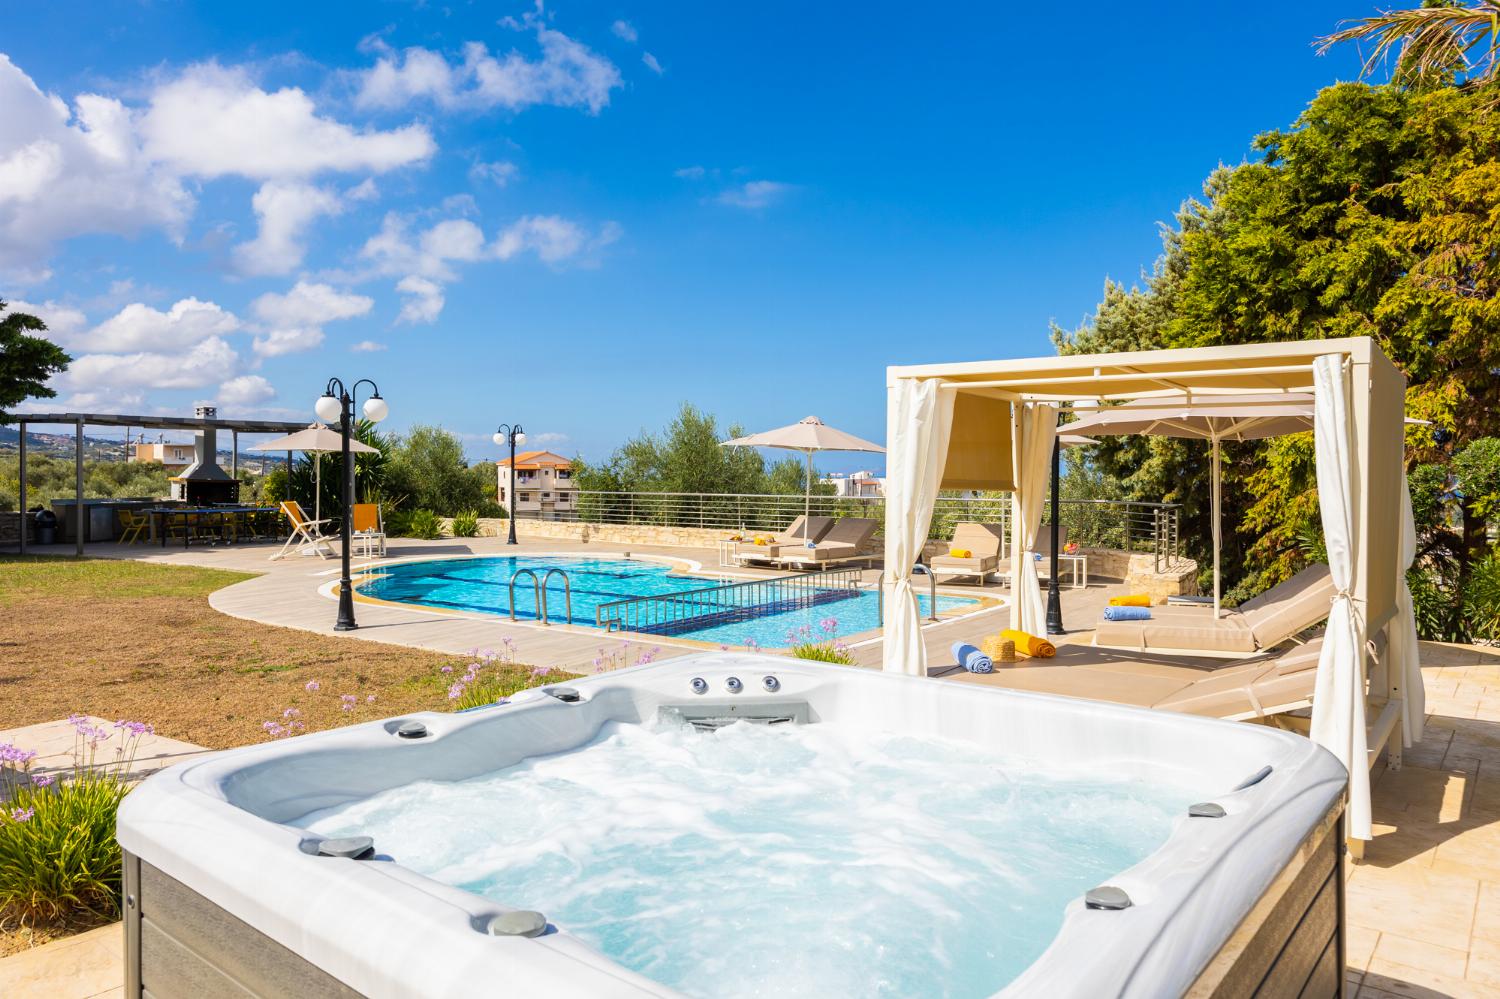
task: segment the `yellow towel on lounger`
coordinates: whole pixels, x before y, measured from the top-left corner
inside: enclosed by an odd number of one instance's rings
[[[1109,598],[1108,602],[1109,606],[1129,606],[1148,607],[1152,606],[1152,601],[1149,594],[1132,594]]]
[[[1006,629],[1000,633],[1000,639],[1013,641],[1017,652],[1033,657],[1050,658],[1056,656],[1056,648],[1050,641],[1018,630]]]
[[[950,557],[962,559],[967,559],[972,557],[972,551],[968,549],[952,548],[949,552]]]

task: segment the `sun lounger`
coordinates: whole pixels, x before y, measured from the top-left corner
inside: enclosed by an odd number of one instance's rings
[[[1044,565],[1051,554],[1051,531],[1049,525],[1043,525],[1039,532],[1034,553],[1039,556]],[[999,560],[996,571],[1008,584],[1011,577],[1011,559],[1007,557]],[[1064,525],[1059,525],[1059,536],[1058,541],[1060,548],[1065,548],[1068,543],[1068,528]]]
[[[960,522],[955,527],[949,548],[944,553],[930,559],[930,567],[934,572],[974,577],[977,584],[982,585],[989,574],[997,570],[1000,562],[1000,550],[1004,543],[1004,533],[1002,525],[967,522]],[[967,557],[960,557],[950,554],[956,550],[968,550],[971,554]]]
[[[291,523],[292,531],[282,549],[269,558],[274,561],[285,557],[290,554],[299,554],[306,550],[316,554],[321,558],[325,558],[332,554],[328,538],[322,534],[322,526],[330,523],[331,519],[312,520],[308,518],[298,502],[294,500],[280,502],[280,508]]]
[[[775,562],[786,548],[793,545],[804,546],[806,540],[818,541],[830,530],[834,523],[833,518],[822,516],[798,517],[782,531],[767,535],[762,532],[751,532],[748,540],[737,543],[734,550],[735,560],[742,562],[748,561]],[[766,544],[754,544],[755,537],[769,537]],[[804,521],[807,527],[804,533]]]
[[[808,547],[804,544],[794,543],[783,547],[778,561],[784,565],[810,566],[827,565],[874,557],[866,550],[868,543],[880,526],[880,522],[874,519],[849,517],[837,520],[821,539],[817,540],[814,547]]]
[[[1148,651],[1177,651],[1195,654],[1224,656],[1245,655],[1270,648],[1327,618],[1334,589],[1327,565],[1313,565],[1270,590],[1215,618],[1211,608],[1177,607],[1153,607],[1151,621],[1100,621],[1094,640],[1094,645]]]

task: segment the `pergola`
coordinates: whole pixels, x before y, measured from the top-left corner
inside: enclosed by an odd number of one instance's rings
[[[28,425],[72,425],[75,429],[75,513],[76,554],[83,555],[86,513],[84,502],[84,430],[85,426],[136,428],[158,430],[198,431],[208,429],[231,431],[231,475],[237,475],[239,433],[286,435],[302,429],[306,424],[256,420],[87,413],[28,413],[13,414],[10,421],[18,425],[19,505],[23,519],[20,532],[20,552],[25,554],[27,530],[24,521],[28,503],[26,477],[27,448],[26,429]],[[287,452],[287,461],[290,468],[291,452]]]
[[[1340,758],[1350,771],[1350,836],[1369,839],[1365,696],[1384,700],[1376,729],[1398,727],[1404,744],[1421,735],[1422,699],[1411,611],[1403,575],[1414,553],[1404,469],[1404,377],[1368,337],[1285,343],[891,367],[887,371],[888,399],[884,670],[926,675],[918,602],[909,574],[929,530],[935,499],[942,488],[999,489],[1012,491],[1012,627],[1038,632],[1043,625],[1033,560],[1058,417],[1062,411],[1093,411],[1113,402],[1174,396],[1262,398],[1272,407],[1278,395],[1312,392],[1316,401],[1315,433],[1318,491],[1331,571],[1338,591],[1331,608],[1313,702],[1313,738]],[[1392,643],[1384,664],[1375,661],[1366,642],[1385,629]]]

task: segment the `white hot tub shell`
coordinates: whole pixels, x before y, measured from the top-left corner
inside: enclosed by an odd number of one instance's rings
[[[782,714],[800,721],[965,740],[1004,754],[1217,790],[1204,800],[1222,807],[1222,817],[1181,817],[1163,847],[1108,881],[1131,899],[1125,910],[1094,909],[1075,899],[1047,951],[1000,994],[1011,996],[1163,996],[1187,994],[1338,995],[1342,980],[1341,816],[1346,775],[1334,757],[1299,736],[1273,729],[1051,696],[821,665],[770,655],[703,653],[570,682],[573,702],[534,689],[502,706],[458,714],[424,713],[228,751],[154,775],[127,797],[119,813],[118,837],[126,853],[127,996],[227,993],[398,996],[671,996],[679,993],[621,967],[560,926],[536,938],[493,936],[486,929],[505,906],[430,879],[387,859],[359,860],[319,856],[317,836],[285,822],[421,779],[461,780],[536,756],[566,752],[590,742],[606,722],[650,723],[664,706],[702,714]],[[424,738],[402,738],[396,729],[411,720],[426,725]],[[743,681],[740,694],[726,689],[730,676]]]

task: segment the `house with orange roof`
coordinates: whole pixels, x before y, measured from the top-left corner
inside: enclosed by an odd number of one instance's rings
[[[508,457],[497,462],[497,496],[499,504],[509,509],[511,491],[515,490],[515,509],[518,515],[527,514],[537,515],[544,519],[564,513],[570,514],[577,509],[577,489],[572,470],[573,461],[550,451],[535,450],[516,454],[514,469]]]

